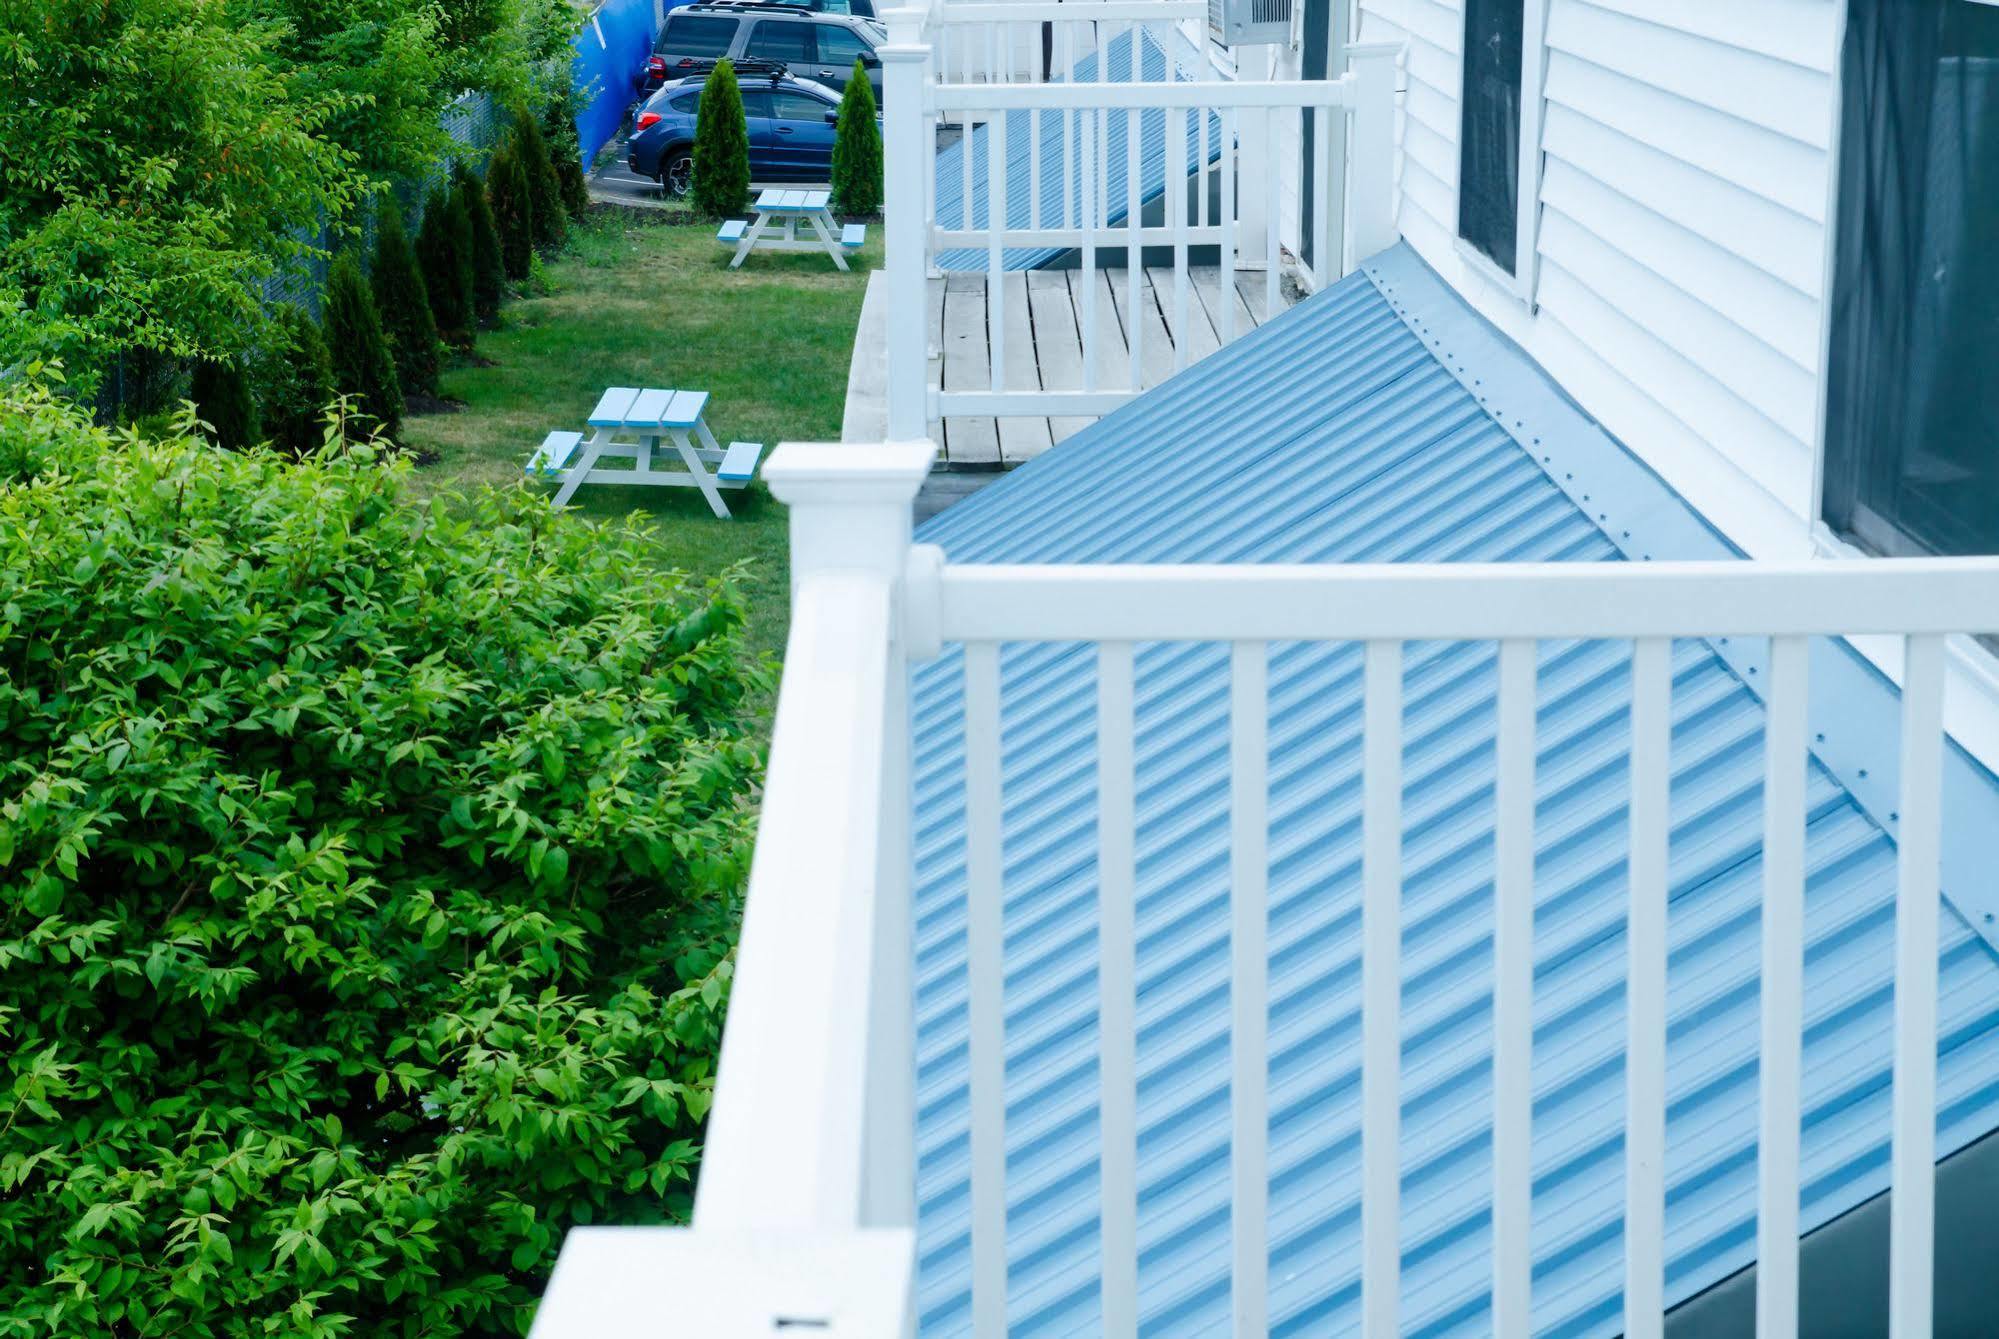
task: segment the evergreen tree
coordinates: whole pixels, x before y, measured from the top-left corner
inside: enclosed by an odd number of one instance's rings
[[[275,336],[259,366],[263,424],[272,445],[302,456],[320,447],[324,440],[324,413],[336,393],[327,348],[319,328],[300,307],[289,305],[282,308],[274,324]]]
[[[534,244],[542,250],[555,250],[566,242],[567,216],[559,177],[537,117],[523,113],[517,116],[515,124],[516,151],[527,174],[531,201]]]
[[[458,195],[441,186],[431,192],[416,243],[419,266],[437,330],[441,337],[461,346],[470,346],[473,321],[473,280],[471,224]]]
[[[497,153],[488,168],[487,192],[499,239],[504,272],[507,279],[519,283],[527,278],[534,246],[533,210],[530,185],[516,145],[509,143]]]
[[[580,140],[576,129],[574,94],[566,91],[550,101],[544,112],[544,135],[556,167],[563,203],[572,219],[582,219],[589,205],[587,174],[581,160]]]
[[[872,215],[880,211],[883,200],[883,150],[873,91],[862,62],[856,59],[841,100],[831,163],[832,200],[837,211],[847,214]]]
[[[739,85],[730,59],[722,58],[704,84],[699,99],[693,157],[692,203],[696,211],[715,218],[740,213],[745,208],[750,181],[747,126]]]
[[[215,441],[222,447],[233,450],[247,449],[259,440],[258,418],[249,380],[240,362],[234,356],[218,360],[198,360],[194,368],[190,393],[200,420],[209,425]]]
[[[496,224],[484,189],[476,177],[461,162],[456,169],[455,194],[469,222],[472,277],[473,313],[479,322],[491,322],[497,317],[505,286],[504,262]]]
[[[351,252],[342,254],[333,261],[323,302],[326,342],[336,391],[353,396],[358,410],[372,418],[386,435],[393,437],[399,432],[404,403],[393,359],[367,282]]]
[[[377,314],[387,337],[404,394],[438,395],[440,358],[438,334],[424,280],[403,225],[400,208],[393,196],[383,196],[376,209],[375,248],[370,277]]]

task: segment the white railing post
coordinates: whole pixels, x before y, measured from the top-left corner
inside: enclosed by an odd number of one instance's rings
[[[1401,43],[1367,43],[1348,47],[1349,68],[1355,81],[1350,111],[1351,139],[1348,156],[1347,220],[1344,270],[1350,272],[1363,260],[1392,246],[1399,236],[1395,192],[1395,78],[1402,47]]]
[[[915,1124],[909,750],[904,586],[911,559],[911,503],[935,453],[928,441],[882,445],[780,445],[763,470],[772,492],[791,507],[792,620],[692,1228],[580,1228],[569,1235],[535,1321],[533,1339],[615,1339],[660,1331],[722,1337],[808,1328],[831,1339],[914,1339]]]
[[[927,105],[930,49],[922,40],[922,9],[898,9],[887,12],[891,42],[878,48],[884,79],[885,156],[884,205],[887,282],[890,314],[887,344],[888,437],[894,441],[914,441],[925,437],[927,420],[925,281],[929,265],[929,239],[926,221],[935,157],[934,134],[925,142],[930,115]]]
[[[1236,196],[1241,234],[1238,264],[1243,270],[1259,270],[1277,265],[1278,258],[1266,246],[1267,178],[1273,169],[1274,138],[1268,133],[1271,118],[1267,112],[1242,117],[1238,143],[1231,150],[1236,181]],[[1269,49],[1258,47],[1244,53],[1238,78],[1268,77]],[[1265,68],[1255,68],[1261,62]]]

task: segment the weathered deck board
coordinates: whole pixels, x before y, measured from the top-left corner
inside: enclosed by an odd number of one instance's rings
[[[1122,269],[1098,269],[1090,284],[1080,269],[1009,273],[1003,279],[1005,385],[1010,389],[1125,391],[1130,383],[1126,330],[1128,277]],[[1170,330],[1176,313],[1172,270],[1160,268],[1140,274],[1141,387],[1148,390],[1176,374],[1175,337],[1186,340],[1189,367],[1220,347],[1224,293],[1235,303],[1235,337],[1245,336],[1266,318],[1262,272],[1239,272],[1229,284],[1215,267],[1192,268],[1185,332]],[[931,359],[928,381],[932,389],[990,390],[992,311],[985,274],[959,273],[927,282],[924,318]],[[1020,463],[1095,421],[1085,417],[954,417],[930,427],[946,464],[987,468]],[[848,441],[878,440],[886,425],[886,375],[880,368],[888,323],[896,318],[872,283],[856,342],[842,438]],[[1095,348],[1085,347],[1089,307],[1095,306]]]

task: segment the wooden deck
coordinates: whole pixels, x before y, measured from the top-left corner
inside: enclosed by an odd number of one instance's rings
[[[1082,340],[1084,302],[1096,303],[1096,389],[1116,389],[1128,385],[1127,275],[1121,270],[1097,270],[1092,290],[1080,269],[1013,272],[1003,276],[1007,388],[1061,391],[1085,389]],[[1141,291],[1141,383],[1147,390],[1175,375],[1175,340],[1186,339],[1189,365],[1220,347],[1224,300],[1234,303],[1238,339],[1268,317],[1264,272],[1237,271],[1225,294],[1218,267],[1194,268],[1186,331],[1174,331],[1175,284],[1171,268],[1148,268]],[[933,388],[975,391],[991,387],[990,307],[986,274],[962,273],[928,281],[926,320],[930,348],[929,383]],[[930,426],[945,463],[962,468],[1001,468],[1026,461],[1095,420],[1089,418],[953,417]],[[872,273],[856,338],[842,436],[848,442],[880,441],[886,434],[886,275]]]

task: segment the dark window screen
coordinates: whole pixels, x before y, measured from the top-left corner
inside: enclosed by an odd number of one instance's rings
[[[717,57],[727,53],[737,27],[737,20],[733,18],[708,18],[692,16],[670,18],[659,42],[659,50],[679,56]]]
[[[803,62],[811,60],[813,55],[812,27],[808,22],[764,20],[758,23],[752,33],[746,54],[754,57],[787,62]]]
[[[1845,51],[1825,450],[1825,507],[1828,523],[1867,547],[1883,553],[1999,554],[1999,232],[1999,8],[1953,0],[1852,0]]]
[[[1510,274],[1515,273],[1524,0],[1467,0],[1460,156],[1459,235]]]

